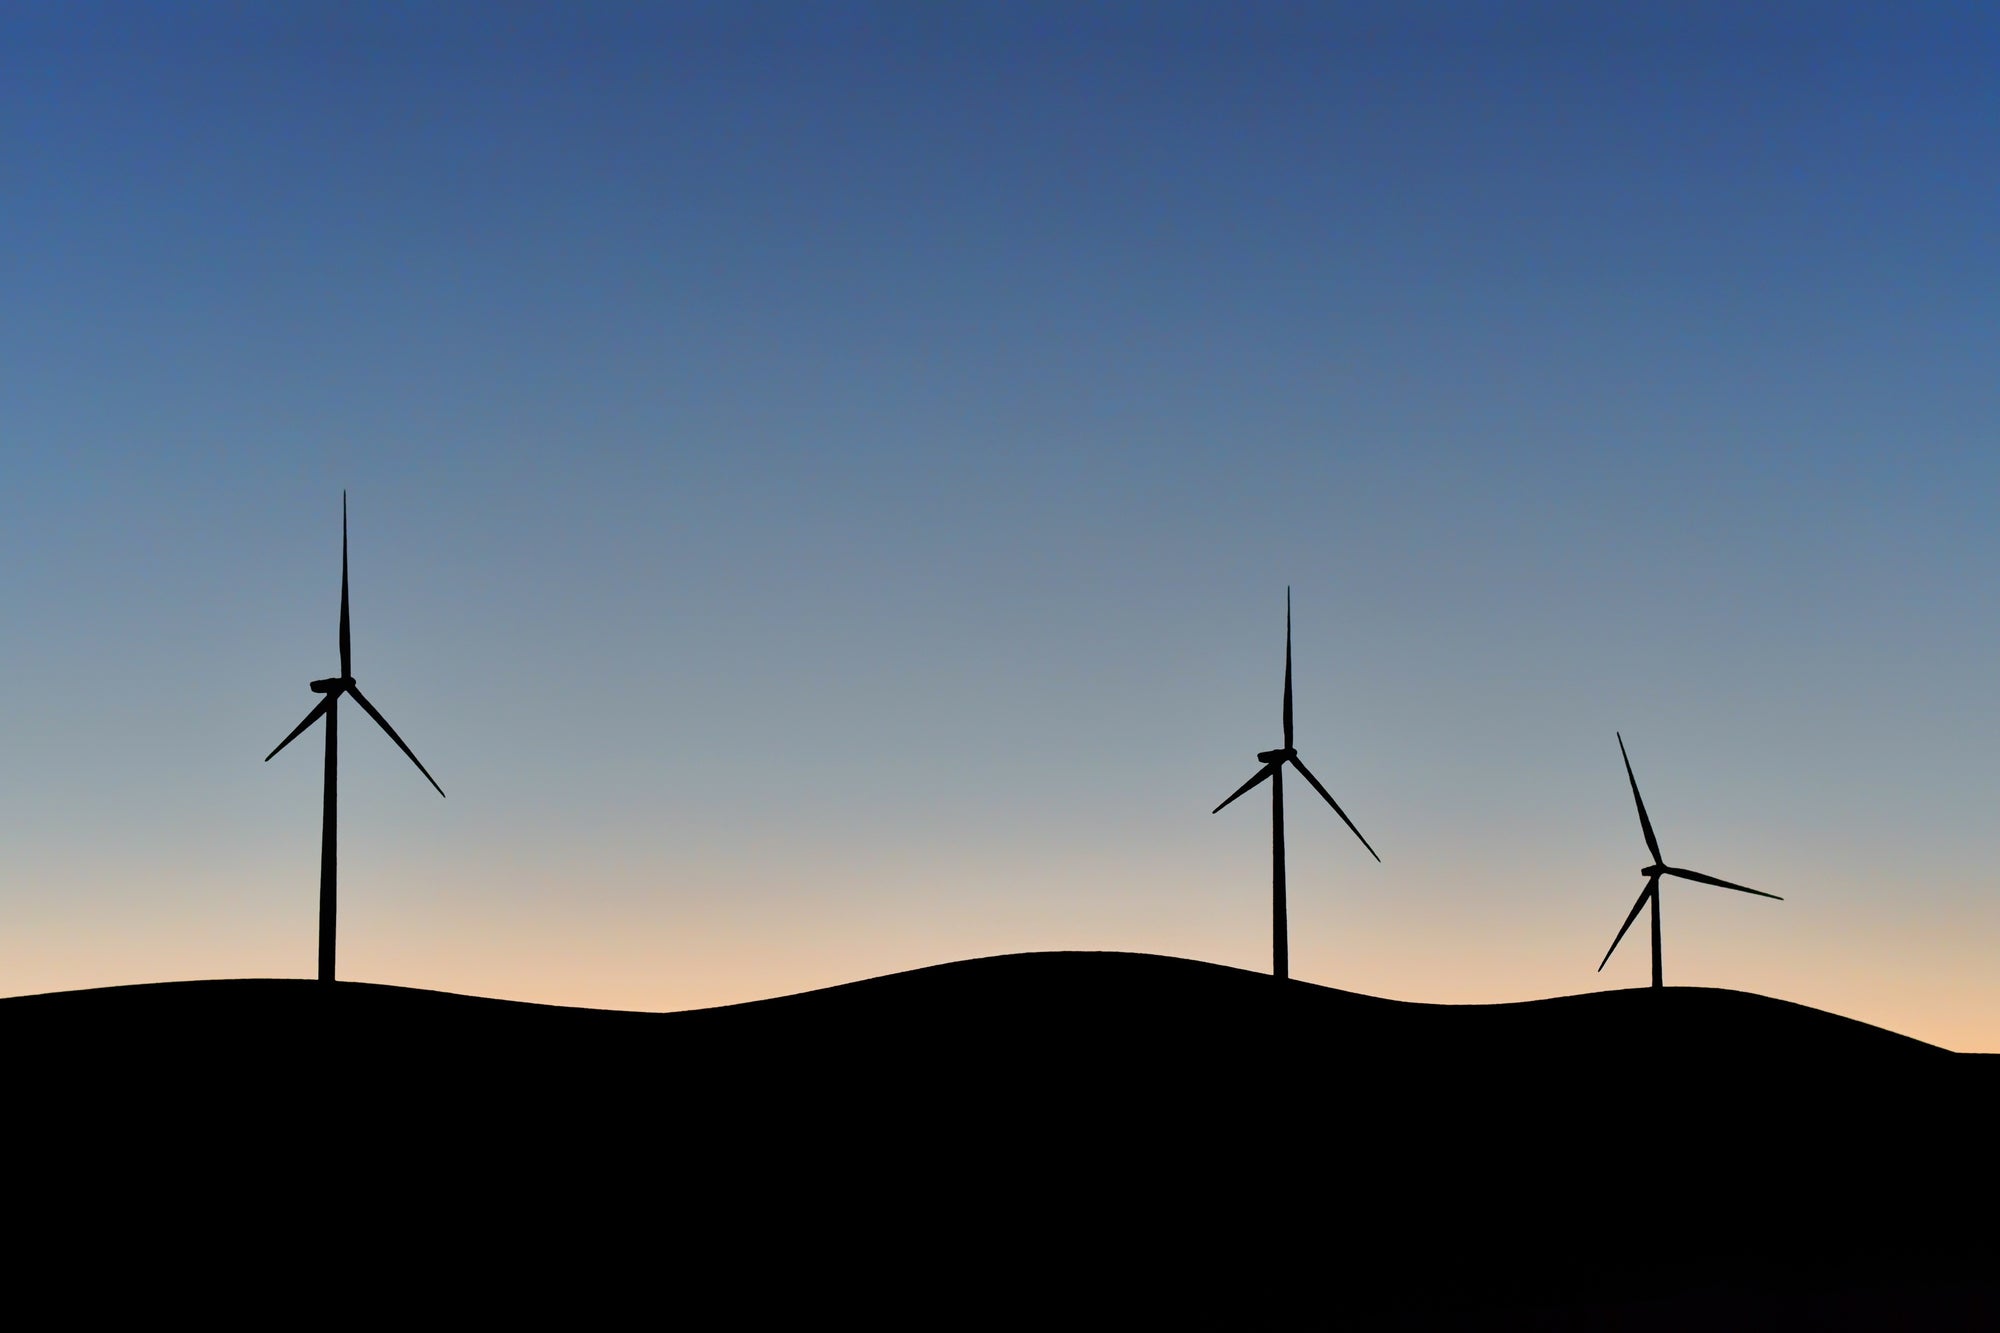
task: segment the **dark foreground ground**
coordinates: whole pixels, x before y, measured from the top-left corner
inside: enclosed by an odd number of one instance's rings
[[[707,1327],[777,1322],[977,1323],[1676,1328],[1998,1326],[2000,1057],[1953,1054],[1853,1021],[1741,992],[1645,989],[1484,1008],[1401,1004],[1194,962],[1141,955],[1056,952],[959,963],[756,1004],[664,1015],[560,1009],[369,985],[247,980],[141,986],[0,1000],[0,1050],[6,1051],[10,1285],[17,1297],[267,1319],[626,1319]]]

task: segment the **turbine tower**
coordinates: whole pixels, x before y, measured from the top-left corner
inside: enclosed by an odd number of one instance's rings
[[[337,702],[343,694],[349,695],[380,726],[443,797],[442,789],[379,711],[361,693],[352,674],[348,584],[346,495],[343,491],[341,597],[339,627],[340,676],[310,682],[311,691],[325,696],[265,759],[266,763],[323,716],[325,720],[325,746],[318,944],[318,979],[324,983],[334,981],[337,908],[336,862],[337,822]]]
[[[1782,897],[1692,871],[1663,864],[1660,848],[1641,796],[1620,733],[1618,740],[1645,840],[1654,862],[1640,871],[1646,878],[1646,884],[1597,970],[1601,972],[1641,910],[1651,902],[1652,988],[1664,987],[1659,889],[1662,876],[1671,876],[1782,901]]]
[[[1272,781],[1273,915],[1273,975],[1282,981],[1289,976],[1283,789],[1282,769],[1289,762],[1323,798],[1377,860],[1381,859],[1334,799],[1298,757],[1294,744],[1292,688],[1290,588],[1286,591],[1286,643],[1282,717],[1284,746],[1256,754],[1263,767],[1210,813],[1217,812],[1267,779]]]

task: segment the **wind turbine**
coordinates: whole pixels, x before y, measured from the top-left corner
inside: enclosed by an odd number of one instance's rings
[[[1284,743],[1281,748],[1256,754],[1263,767],[1210,813],[1217,812],[1267,779],[1272,781],[1273,913],[1273,944],[1274,976],[1282,980],[1288,976],[1288,939],[1282,771],[1287,763],[1295,767],[1341,818],[1379,863],[1381,859],[1330,794],[1298,757],[1294,744],[1292,688],[1290,588],[1286,591],[1286,649],[1282,714]]]
[[[347,559],[347,503],[343,491],[341,601],[339,627],[340,676],[310,682],[311,691],[325,696],[265,759],[266,763],[323,716],[325,720],[325,745],[318,951],[318,980],[329,983],[335,979],[335,950],[337,907],[336,862],[337,804],[337,702],[343,694],[349,695],[380,726],[443,797],[442,789],[379,711],[360,692],[352,674]]]
[[[1663,864],[1660,848],[1641,796],[1620,733],[1618,740],[1645,840],[1654,862],[1640,871],[1646,878],[1646,884],[1597,970],[1601,971],[1642,909],[1651,902],[1652,987],[1664,987],[1663,973],[1659,887],[1662,876],[1671,876],[1778,900],[1782,897],[1696,872]]]

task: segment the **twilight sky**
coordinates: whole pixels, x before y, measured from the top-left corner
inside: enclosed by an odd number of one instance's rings
[[[1985,5],[1676,4],[1498,4],[44,5],[0,17],[0,655],[0,994],[165,979],[312,972],[320,777],[317,735],[260,764],[335,671],[340,489],[352,495],[355,675],[451,795],[443,801],[352,707],[342,729],[343,976],[517,998],[660,1010],[749,999],[964,957],[1045,948],[1145,950],[1269,967],[1268,804],[1208,813],[1278,740],[1284,587],[1295,589],[1299,748],[1384,856],[1378,867],[1300,783],[1289,784],[1294,975],[1406,1000],[1499,1002],[1646,982],[1644,937],[1592,971],[1640,886],[1645,854],[1613,737],[1622,728],[1669,861],[1785,895],[1784,903],[1670,884],[1665,915],[1668,980],[1777,994],[1964,1049],[2000,1050],[2000,896],[1995,893],[2000,448],[2000,19]]]

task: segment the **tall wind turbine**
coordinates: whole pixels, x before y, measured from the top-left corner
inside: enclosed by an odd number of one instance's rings
[[[443,797],[442,789],[379,711],[361,693],[352,674],[349,612],[346,495],[343,491],[341,597],[339,627],[340,676],[310,682],[311,691],[325,696],[265,759],[266,763],[321,717],[325,719],[325,746],[318,949],[318,979],[324,983],[334,981],[337,908],[336,863],[337,805],[337,701],[346,693],[380,726]]]
[[[1257,758],[1263,766],[1254,775],[1211,812],[1215,813],[1267,779],[1272,781],[1273,915],[1273,943],[1274,975],[1281,980],[1288,976],[1288,932],[1286,898],[1286,873],[1282,768],[1289,762],[1327,802],[1379,863],[1381,859],[1330,794],[1298,757],[1294,744],[1292,685],[1290,588],[1286,589],[1286,645],[1282,716],[1284,744],[1281,748],[1257,753]]]
[[[1598,968],[1600,973],[1642,909],[1651,903],[1652,987],[1663,988],[1663,974],[1660,907],[1660,883],[1662,876],[1671,876],[1782,901],[1780,896],[1753,889],[1696,872],[1663,864],[1661,851],[1641,796],[1620,733],[1618,739],[1643,834],[1654,861],[1639,872],[1646,877],[1646,884]]]

